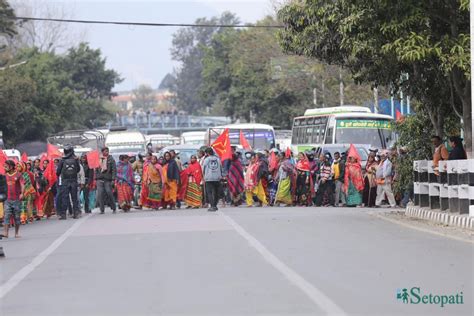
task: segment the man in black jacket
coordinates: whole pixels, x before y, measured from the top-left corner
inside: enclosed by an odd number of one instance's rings
[[[72,200],[73,218],[76,219],[80,217],[81,210],[80,212],[78,197],[78,174],[80,171],[80,166],[79,161],[74,154],[74,150],[72,146],[66,145],[64,149],[64,156],[59,162],[56,172],[58,177],[59,191],[59,202],[58,211],[60,220],[66,220],[66,213],[70,200]]]
[[[115,182],[116,174],[116,165],[115,161],[113,157],[109,155],[109,149],[105,146],[102,150],[102,155],[100,158],[100,167],[96,170],[97,192],[97,198],[101,214],[104,214],[105,208],[105,204],[106,200],[108,200],[112,209],[113,213],[116,213],[116,207],[114,195],[112,190]]]

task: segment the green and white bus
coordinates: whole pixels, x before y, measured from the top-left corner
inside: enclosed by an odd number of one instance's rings
[[[292,150],[295,152],[300,152],[314,148],[324,147],[325,144],[358,144],[367,147],[373,146],[377,148],[388,148],[395,142],[395,134],[392,130],[393,119],[391,116],[371,113],[370,109],[362,106],[340,106],[325,108],[309,109],[305,111],[304,116],[294,118],[292,133]]]

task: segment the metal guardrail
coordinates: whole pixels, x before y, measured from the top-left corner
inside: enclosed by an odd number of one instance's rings
[[[470,206],[474,206],[474,159],[460,160],[440,161],[438,167],[439,173],[437,173],[433,165],[433,161],[422,160],[418,161],[414,161],[413,169],[414,175],[414,187],[415,199],[414,204],[417,206],[463,214],[469,213]]]

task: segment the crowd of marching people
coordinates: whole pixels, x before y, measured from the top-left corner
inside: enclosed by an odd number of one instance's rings
[[[360,155],[352,145],[347,152],[336,152],[333,156],[328,152],[310,151],[298,153],[296,158],[289,149],[284,152],[274,150],[240,152],[233,146],[231,159],[222,160],[211,147],[203,147],[186,162],[179,160],[179,153],[172,150],[160,156],[150,152],[145,155],[121,155],[117,163],[106,148],[102,148],[97,167],[89,167],[88,154],[77,158],[72,147],[66,147],[61,157],[16,162],[8,159],[4,164],[5,174],[0,176],[0,198],[2,202],[0,215],[3,219],[4,237],[9,237],[9,227],[15,227],[15,236],[19,237],[19,226],[56,215],[61,221],[69,217],[80,218],[82,211],[89,214],[93,208],[98,207],[100,214],[104,214],[107,204],[114,214],[118,208],[125,212],[131,211],[132,207],[149,209],[206,208],[210,211],[217,211],[219,202],[225,205],[254,207],[273,206],[360,206],[373,207],[380,206],[385,200],[391,208],[397,205],[391,186],[396,175],[388,150],[371,150],[366,165],[362,167]],[[137,197],[137,174],[140,183]]]

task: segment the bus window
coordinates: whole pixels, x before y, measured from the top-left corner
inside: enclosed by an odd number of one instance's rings
[[[329,127],[327,132],[325,142],[323,143],[328,144],[332,144],[333,132],[334,128],[333,127]]]
[[[319,138],[320,128],[319,126],[315,126],[314,131],[312,142],[313,143],[317,143],[315,144],[319,143]]]
[[[305,143],[311,143],[312,138],[313,134],[313,127],[308,127],[306,128]]]
[[[300,127],[299,129],[299,133],[298,142],[300,144],[304,144],[305,142],[305,129],[304,127]]]

